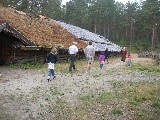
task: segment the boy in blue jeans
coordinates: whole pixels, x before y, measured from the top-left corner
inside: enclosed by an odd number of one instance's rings
[[[54,71],[54,66],[56,63],[58,59],[57,58],[57,51],[54,47],[54,49],[52,49],[50,53],[49,53],[47,57],[48,65],[48,80],[47,78],[48,82],[50,81],[51,83],[51,78],[52,76],[54,80],[56,77]]]

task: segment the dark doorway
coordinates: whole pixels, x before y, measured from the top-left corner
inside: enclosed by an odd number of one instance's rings
[[[12,44],[13,43],[9,41],[12,40],[14,41],[15,37],[11,36],[8,35],[2,32],[0,32],[0,65],[2,65],[11,64],[14,58],[15,50],[15,49]]]

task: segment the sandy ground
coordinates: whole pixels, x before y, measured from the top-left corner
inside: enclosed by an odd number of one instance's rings
[[[44,105],[50,103],[44,102],[41,98],[42,94],[48,94],[47,91],[52,88],[55,90],[56,89],[60,92],[58,96],[58,99],[62,99],[66,102],[72,105],[78,104],[77,103],[77,97],[81,95],[84,95],[90,93],[99,93],[103,91],[112,91],[112,87],[109,82],[110,81],[118,80],[123,82],[128,81],[152,80],[159,80],[160,76],[153,76],[147,77],[140,73],[135,71],[134,73],[124,74],[126,68],[126,70],[131,69],[123,63],[118,59],[114,61],[110,61],[110,63],[104,66],[103,70],[99,70],[98,64],[95,64],[93,68],[92,66],[92,71],[91,75],[85,73],[85,68],[83,69],[79,69],[76,71],[72,73],[67,72],[63,73],[57,70],[56,73],[56,79],[51,81],[52,82],[47,82],[47,69],[39,70],[29,70],[15,69],[7,67],[0,67],[0,95],[4,97],[3,100],[4,102],[5,96],[9,95],[16,96],[22,96],[23,101],[25,102],[30,98],[34,99],[33,94],[32,95],[30,94],[34,92],[32,91],[37,91],[37,95],[40,97],[39,102]],[[6,107],[12,105],[12,109],[11,107],[9,111],[13,111],[14,108],[17,112],[18,116],[16,119],[27,119],[29,115],[29,113],[24,113],[24,109],[32,109],[32,112],[33,116],[37,116],[37,111],[39,111],[40,106],[33,102],[33,104],[28,102],[28,106],[22,103],[21,104],[13,103],[7,103],[3,102],[5,103],[0,103],[0,104],[4,104],[3,107]],[[133,55],[133,64],[135,63],[139,63],[148,64],[152,63],[152,60],[147,58],[139,58],[135,55]],[[23,96],[26,96],[26,99],[23,98]],[[64,69],[68,70],[68,67]],[[111,71],[113,70],[114,72]]]

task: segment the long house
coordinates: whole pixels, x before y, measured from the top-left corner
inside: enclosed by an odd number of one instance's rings
[[[12,8],[8,7],[3,7],[1,8],[0,9],[0,65],[8,64],[13,63],[17,63],[40,62],[44,62],[46,61],[46,57],[49,52],[53,47],[57,48],[59,53],[58,55],[60,60],[68,60],[69,58],[68,51],[68,47],[73,43],[71,42],[75,41],[79,43],[77,45],[79,49],[78,58],[84,57],[83,50],[87,45],[88,41],[92,41],[94,46],[95,47],[97,52],[102,51],[104,51],[107,47],[110,51],[115,52],[119,52],[121,48],[121,47],[104,38],[104,37],[72,25],[64,23],[65,22],[56,21],[54,20],[41,15],[37,16],[30,15],[25,13],[21,11],[18,11]]]

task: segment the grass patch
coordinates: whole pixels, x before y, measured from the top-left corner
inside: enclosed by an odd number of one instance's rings
[[[120,81],[110,81],[111,86],[112,84],[113,89],[119,88],[123,87],[124,84]]]
[[[114,109],[110,112],[115,115],[119,115],[118,116],[123,114],[123,111],[121,109],[117,108]]]
[[[109,100],[113,98],[113,93],[109,92],[104,92],[98,95],[100,96],[96,99],[99,101],[103,102]]]
[[[18,69],[17,68],[26,70],[29,69],[41,69],[47,66],[45,65],[47,64],[38,63],[34,62],[36,63],[32,63],[20,64],[10,65],[9,67],[14,69]]]
[[[14,100],[15,99],[15,95],[9,94],[11,95],[8,95],[9,100]]]
[[[139,64],[134,64],[136,65],[133,65],[131,69],[134,71],[137,71],[142,72],[146,75],[159,75],[160,71],[160,67],[158,66],[143,66]]]
[[[157,82],[148,82],[130,83],[126,83],[122,90],[122,93],[125,97],[126,101],[128,101],[129,107],[131,104],[132,110],[133,108],[136,112],[136,115],[137,119],[149,119],[147,118],[154,119],[158,119],[160,116],[160,101],[159,103],[160,98],[159,94],[160,90],[160,81],[155,81]]]
[[[0,120],[15,120],[15,115],[13,115],[10,113],[8,113],[6,108],[1,105],[0,106]]]
[[[155,108],[156,108],[160,109],[160,101],[153,101],[151,106]]]
[[[81,96],[79,99],[83,101],[91,101],[94,97],[94,95],[92,93],[91,95]]]
[[[50,94],[53,96],[56,96],[61,94],[57,87],[50,87],[49,92],[50,90]]]

